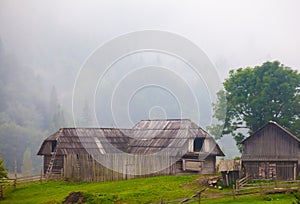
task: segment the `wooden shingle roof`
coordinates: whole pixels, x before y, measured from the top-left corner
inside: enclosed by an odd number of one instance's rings
[[[272,125],[275,126],[285,132],[289,136],[295,140],[299,142],[300,142],[300,139],[296,136],[294,135],[284,128],[277,123],[273,121],[270,121],[267,123],[262,127],[256,131],[248,137],[241,141],[241,144],[244,144],[245,142],[253,137],[255,137],[257,134],[258,133],[262,130],[268,126]]]
[[[69,154],[91,153],[95,154],[104,153],[118,153],[122,152],[138,154],[146,154],[158,152],[162,150],[172,151],[172,149],[176,150],[186,145],[188,139],[193,139],[198,137],[212,139],[216,146],[213,152],[215,155],[224,156],[224,155],[220,148],[209,134],[202,129],[190,120],[184,119],[181,120],[177,119],[171,120],[143,120],[138,123],[131,129],[101,128],[63,128],[54,134],[48,137],[43,143],[37,155],[42,155],[49,154],[49,150],[44,147],[48,142],[55,141],[59,142],[57,153],[62,155]]]

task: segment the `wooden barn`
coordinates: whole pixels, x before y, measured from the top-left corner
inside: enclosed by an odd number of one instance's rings
[[[271,121],[267,123],[267,124],[250,136],[242,141],[243,148],[241,156],[243,173],[248,173],[252,179],[268,179],[291,180],[295,180],[297,177],[299,169],[299,144],[300,140],[295,136],[276,123]]]
[[[138,123],[131,129],[99,128],[61,128],[59,131],[45,139],[37,155],[44,155],[44,172],[46,176],[59,176],[66,179],[85,181],[104,181],[119,180],[137,177],[142,177],[156,175],[171,175],[187,173],[195,173],[208,174],[215,173],[216,169],[216,156],[225,156],[213,138],[206,132],[190,120],[184,119],[175,119],[171,120],[143,120]]]

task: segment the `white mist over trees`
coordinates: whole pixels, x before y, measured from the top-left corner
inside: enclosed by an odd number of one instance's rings
[[[14,171],[15,159],[17,162],[18,171],[22,170],[28,172],[39,171],[41,159],[36,156],[36,153],[43,138],[57,130],[58,127],[62,127],[66,124],[63,110],[56,97],[52,93],[49,102],[48,100],[49,96],[47,96],[50,92],[42,84],[42,78],[36,75],[31,68],[22,66],[18,61],[17,57],[10,53],[6,52],[5,48],[2,43],[0,45],[0,118],[0,157],[4,158],[4,164],[9,171]]]

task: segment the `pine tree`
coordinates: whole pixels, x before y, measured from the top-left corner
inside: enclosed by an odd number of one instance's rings
[[[51,121],[50,130],[50,132],[55,132],[59,129],[65,126],[66,124],[66,122],[63,109],[62,108],[60,105],[58,105],[57,110],[54,115]]]

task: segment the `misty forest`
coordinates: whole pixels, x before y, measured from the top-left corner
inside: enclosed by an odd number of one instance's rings
[[[18,171],[27,174],[31,174],[35,171],[39,171],[41,160],[35,156],[38,148],[41,142],[41,139],[63,126],[67,125],[67,120],[63,109],[58,100],[56,90],[54,86],[50,88],[45,86],[42,78],[35,74],[31,68],[22,66],[14,55],[6,52],[2,42],[0,42],[0,48],[1,92],[1,125],[0,129],[1,145],[0,151],[1,156],[5,161],[5,167],[10,171],[14,171],[16,160]]]

